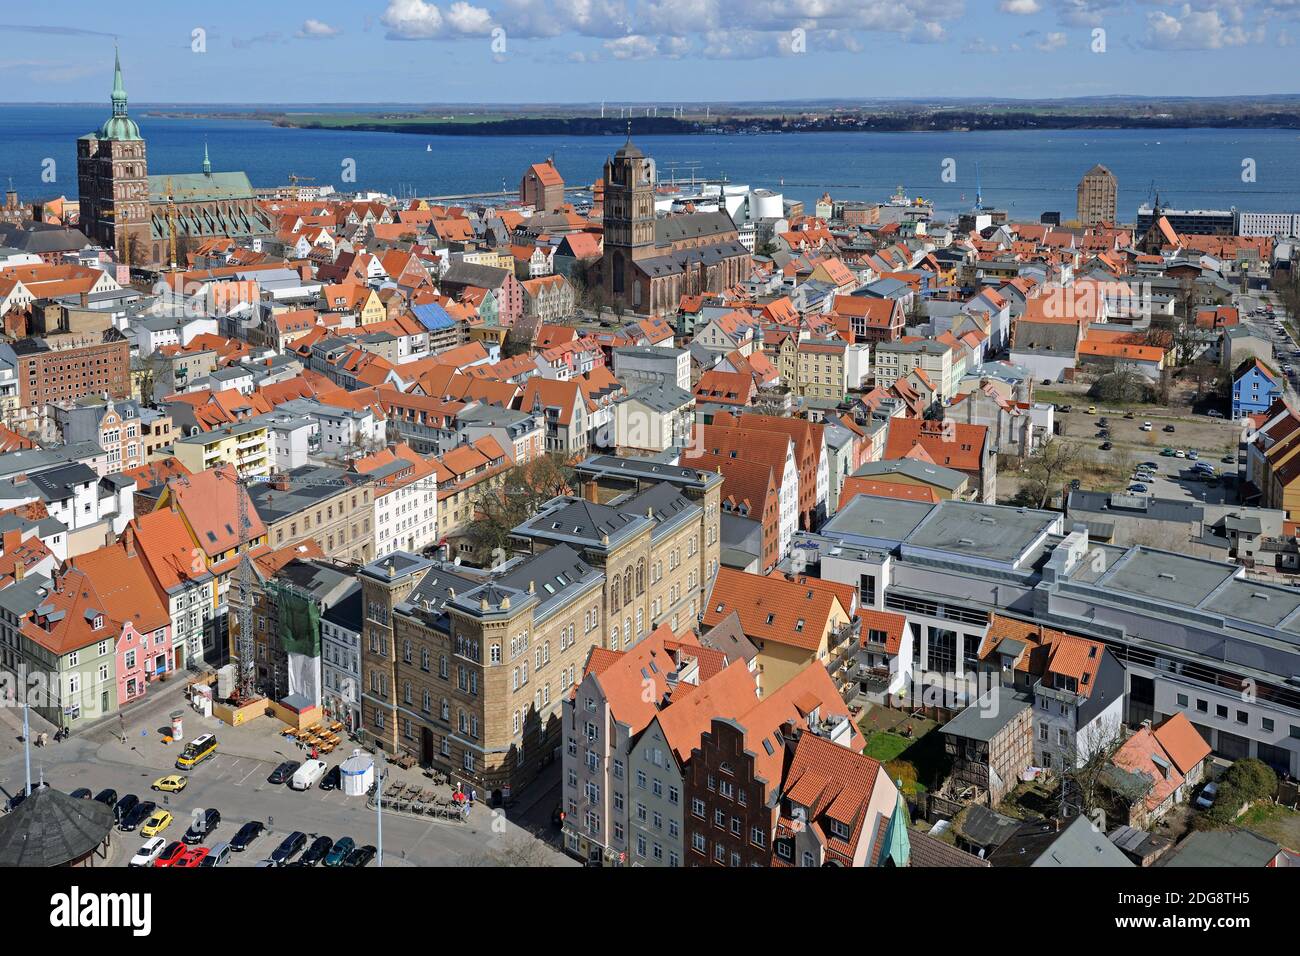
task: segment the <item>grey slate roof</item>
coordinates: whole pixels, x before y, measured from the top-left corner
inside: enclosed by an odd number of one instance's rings
[[[1000,867],[1134,867],[1133,863],[1101,832],[1096,829],[1089,818],[1079,815],[1058,831],[1056,821],[1045,821],[1023,824],[996,850],[988,856],[992,865]]]
[[[1233,828],[1223,830],[1194,832],[1168,855],[1162,859],[1159,865],[1174,867],[1265,867],[1281,849],[1277,843],[1246,829]]]
[[[0,819],[0,867],[47,867],[62,866],[80,860],[100,845],[108,836],[113,824],[113,812],[110,807],[97,801],[76,799],[61,791],[47,787],[33,792],[13,811]]]
[[[990,742],[1019,714],[1032,705],[1032,696],[1006,685],[997,685],[939,729],[942,733],[978,741]]]

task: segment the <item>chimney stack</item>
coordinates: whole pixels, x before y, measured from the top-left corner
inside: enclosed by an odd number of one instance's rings
[[[127,557],[132,558],[136,558],[135,537],[135,533],[133,527],[128,524],[124,532],[123,538]]]

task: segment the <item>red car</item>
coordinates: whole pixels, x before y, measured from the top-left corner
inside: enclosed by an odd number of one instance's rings
[[[152,865],[155,867],[170,867],[178,864],[179,860],[187,854],[188,849],[181,841],[172,841],[154,861]]]
[[[204,858],[211,852],[210,848],[205,846],[196,846],[188,849],[173,865],[178,868],[195,868],[199,867]]]

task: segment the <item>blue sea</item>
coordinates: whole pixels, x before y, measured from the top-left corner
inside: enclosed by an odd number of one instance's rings
[[[1118,176],[1120,218],[1129,220],[1157,188],[1164,204],[1181,208],[1236,208],[1257,211],[1300,211],[1300,133],[1294,130],[1216,130],[1200,129],[898,133],[795,133],[752,135],[674,135],[637,137],[639,145],[657,161],[660,180],[668,180],[675,164],[683,176],[727,177],[731,182],[770,188],[809,203],[828,190],[835,198],[884,200],[901,185],[909,195],[929,198],[944,215],[969,208],[975,198],[977,174],[985,205],[1006,208],[1016,218],[1035,219],[1046,209],[1073,216],[1077,181],[1094,162],[1106,165]],[[210,118],[173,119],[149,116],[150,107],[132,104],[131,111],[147,140],[150,173],[199,171],[206,141],[215,170],[245,170],[255,186],[284,185],[290,172],[343,190],[374,189],[401,195],[433,196],[516,188],[524,167],[551,154],[569,185],[588,184],[601,175],[603,162],[620,144],[620,137],[528,136],[444,136],[277,128],[266,121]],[[110,110],[106,104],[57,106],[0,105],[0,185],[11,179],[24,198],[76,194],[75,139],[99,126]],[[356,166],[356,184],[341,181],[348,159]],[[1243,161],[1253,160],[1254,182],[1243,181]],[[953,182],[944,180],[945,159],[956,174]]]

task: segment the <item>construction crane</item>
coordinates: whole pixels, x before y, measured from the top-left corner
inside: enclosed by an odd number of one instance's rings
[[[293,197],[296,201],[301,199],[301,194],[297,184],[300,182],[311,182],[315,181],[315,177],[301,176],[291,172],[288,176],[289,183],[293,193]]]
[[[174,184],[170,175],[166,180],[167,193],[166,216],[168,227],[169,253],[170,268],[174,271],[177,266],[176,218]]]
[[[249,537],[252,525],[249,513],[249,498],[247,494],[236,494],[239,537],[236,547],[242,542],[244,549],[237,571],[240,602],[236,651],[237,664],[236,695],[241,703],[251,699],[255,693],[255,669],[251,597],[253,571],[250,556]],[[217,470],[218,478],[243,484],[236,471]]]

